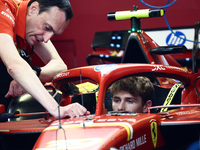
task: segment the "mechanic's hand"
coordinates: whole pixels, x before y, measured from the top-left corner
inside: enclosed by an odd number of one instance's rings
[[[61,116],[59,117],[63,118],[68,116],[68,117],[72,118],[81,116],[85,115],[89,115],[90,113],[91,112],[87,111],[87,109],[78,103],[72,103],[74,104],[69,104],[69,105],[62,107],[64,106],[60,106],[60,114]],[[54,111],[58,111],[57,109]]]
[[[9,90],[7,94],[6,93],[5,98],[7,98],[11,96],[14,97],[21,95],[27,92],[14,80],[10,83],[10,85]]]

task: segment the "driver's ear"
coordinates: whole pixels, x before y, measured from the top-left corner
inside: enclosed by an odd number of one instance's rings
[[[148,100],[143,107],[143,113],[146,113],[148,111],[148,107],[151,107],[152,105],[152,101],[150,100]]]

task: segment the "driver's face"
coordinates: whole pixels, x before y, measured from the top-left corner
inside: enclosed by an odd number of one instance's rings
[[[142,113],[143,112],[142,99],[140,96],[137,96],[135,97],[129,93],[124,91],[121,91],[117,93],[118,94],[113,95],[112,100],[112,105],[113,111],[134,111],[140,113]]]
[[[66,28],[69,22],[65,20],[65,13],[57,7],[56,6],[52,7],[47,11],[43,12],[40,15],[39,12],[39,4],[36,2],[34,2],[29,8],[27,14],[26,25],[25,38],[28,44],[33,45],[39,42],[43,42],[44,40],[45,44],[53,35],[60,35]]]

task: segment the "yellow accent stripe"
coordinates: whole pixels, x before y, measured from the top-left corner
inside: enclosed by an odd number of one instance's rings
[[[17,3],[13,0],[12,0],[15,4],[17,7]]]
[[[182,84],[181,83],[177,83],[173,85],[168,94],[163,105],[166,106],[166,105],[170,105],[172,100],[173,100],[174,95],[175,97],[176,92],[178,89]],[[160,112],[167,111],[168,108],[162,108]]]
[[[21,4],[22,3],[20,3],[17,9],[16,17],[17,15],[18,17],[18,11]]]
[[[117,53],[117,51],[115,51],[109,56],[115,56]]]
[[[95,127],[110,126],[121,126],[125,128],[127,132],[127,141],[128,141],[133,138],[133,131],[132,127],[129,123],[122,122],[118,123],[101,123],[87,124],[86,122],[85,127]],[[79,124],[75,125],[63,125],[62,128],[78,128],[83,127],[82,124]],[[58,129],[58,126],[54,126],[56,127],[49,127],[43,130],[43,132],[47,131],[48,130],[54,130]]]
[[[21,2],[18,7],[17,3],[13,0],[12,0],[15,4],[17,7],[17,11],[16,16],[18,16],[18,11],[21,4]]]

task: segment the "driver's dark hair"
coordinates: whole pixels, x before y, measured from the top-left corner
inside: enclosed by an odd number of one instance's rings
[[[72,19],[73,15],[72,8],[70,3],[69,0],[30,0],[29,4],[28,2],[28,8],[33,2],[37,1],[39,3],[39,7],[40,9],[39,14],[45,11],[48,11],[50,7],[56,6],[65,12],[66,20],[67,21]]]
[[[149,99],[150,101],[153,93],[154,93],[154,89],[153,85],[149,79],[149,78],[141,76],[131,76],[133,77],[128,77],[115,81],[109,88],[112,95],[118,94],[117,93],[122,91],[130,93],[133,96],[140,96],[142,99],[142,107]]]

